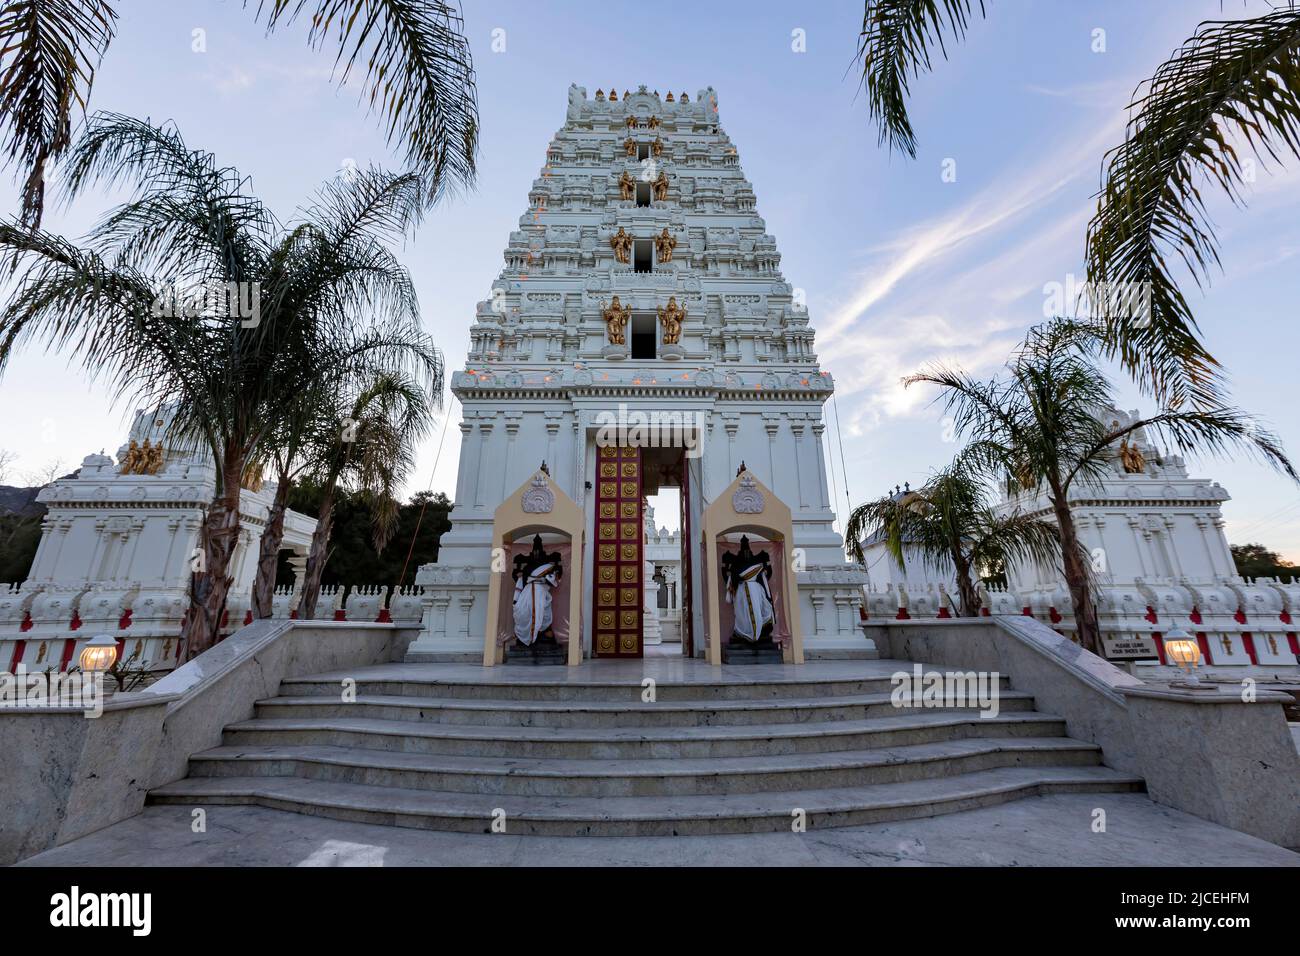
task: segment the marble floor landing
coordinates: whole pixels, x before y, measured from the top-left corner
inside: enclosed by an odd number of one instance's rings
[[[310,675],[314,679],[341,679],[345,677],[372,680],[402,680],[428,682],[490,683],[637,684],[647,677],[663,682],[690,684],[747,683],[758,681],[809,681],[887,678],[898,671],[911,672],[913,662],[898,660],[813,660],[802,665],[774,664],[712,666],[703,660],[656,654],[637,660],[586,660],[578,666],[485,666],[465,663],[395,663],[372,665]]]

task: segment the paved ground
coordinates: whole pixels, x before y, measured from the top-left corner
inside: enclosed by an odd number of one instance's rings
[[[257,807],[212,807],[207,814],[207,833],[192,833],[190,809],[182,807],[150,807],[138,816],[27,860],[24,865],[427,866],[456,865],[860,865],[864,866],[915,865],[1300,866],[1300,854],[1159,805],[1140,794],[1041,796],[981,810],[879,826],[829,829],[805,833],[649,838],[567,838],[443,833],[342,822]],[[1106,811],[1106,833],[1092,832],[1095,808]]]

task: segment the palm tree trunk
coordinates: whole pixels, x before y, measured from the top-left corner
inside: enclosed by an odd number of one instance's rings
[[[315,613],[321,585],[321,579],[328,555],[328,547],[332,526],[332,513],[334,494],[333,487],[328,487],[325,492],[322,499],[316,528],[313,535],[304,574],[304,581],[298,611],[298,619],[303,620],[310,620]]]
[[[253,614],[256,619],[269,619],[273,612],[273,598],[280,546],[283,541],[285,514],[292,481],[287,475],[281,474],[278,481],[276,493],[269,511],[267,524],[260,539],[258,564],[252,595]]]
[[[971,580],[970,567],[965,555],[959,547],[953,547],[951,556],[956,572],[956,580],[960,601],[960,616],[967,617],[978,617],[980,605],[978,593]]]
[[[1071,598],[1079,641],[1083,648],[1100,656],[1100,632],[1097,611],[1090,585],[1090,577],[1081,554],[1076,527],[1064,494],[1053,488],[1051,499],[1060,534],[1060,543],[1063,560],[1063,571]]]
[[[185,661],[191,660],[212,646],[219,634],[231,580],[228,574],[240,527],[240,495],[244,461],[243,457],[227,451],[221,494],[214,498],[208,510],[200,533],[204,569],[191,575],[190,603],[181,637]]]

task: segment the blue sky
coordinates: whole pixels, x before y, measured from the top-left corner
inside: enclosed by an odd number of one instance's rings
[[[958,362],[977,374],[992,374],[1025,328],[1042,318],[1044,285],[1081,274],[1083,238],[1104,150],[1120,140],[1128,95],[1203,19],[1263,12],[1266,4],[1149,0],[1142,2],[997,1],[946,62],[915,83],[911,104],[920,146],[915,161],[879,148],[850,66],[861,22],[861,3],[514,2],[477,0],[464,11],[479,81],[482,133],[479,189],[436,208],[401,255],[416,277],[425,321],[456,368],[463,363],[475,302],[486,296],[554,130],[563,122],[567,85],[695,91],[710,84],[793,285],[806,291],[821,360],[838,381],[837,404],[826,409],[833,449],[837,410],[854,503],[904,481],[918,482],[952,455],[931,391],[902,389],[898,379],[932,358]],[[188,142],[251,175],[257,193],[284,218],[348,161],[397,163],[353,91],[335,88],[329,55],[310,52],[302,24],[267,38],[239,3],[211,0],[119,1],[120,31],[98,75],[91,107],[177,121]],[[1236,403],[1262,416],[1300,456],[1300,425],[1284,409],[1294,404],[1296,254],[1300,249],[1300,161],[1261,172],[1247,209],[1212,203],[1225,266],[1205,293],[1190,296],[1210,349],[1230,370]],[[119,445],[130,417],[61,357],[32,350],[18,359],[0,380],[0,447],[18,453],[9,484],[58,460],[70,471],[86,453]],[[1259,540],[1300,561],[1300,490],[1251,460],[1194,460],[1193,471],[1220,481],[1234,497],[1225,507],[1230,541]],[[437,434],[423,450],[411,487],[453,488],[459,434],[454,407],[436,472]],[[46,227],[77,237],[114,201],[110,195],[89,195],[47,217]],[[1121,405],[1151,410],[1134,389],[1120,380]],[[846,491],[836,448],[833,463],[841,511]],[[14,184],[0,185],[3,208],[16,209]],[[791,49],[795,29],[805,31],[806,53]],[[195,29],[204,30],[206,52],[193,50]],[[504,30],[505,51],[492,52],[496,29]],[[956,180],[943,181],[946,160],[955,161]],[[1097,29],[1104,30],[1104,52],[1094,52]]]

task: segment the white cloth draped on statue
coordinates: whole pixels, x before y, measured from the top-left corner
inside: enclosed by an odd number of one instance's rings
[[[514,630],[517,640],[526,645],[531,645],[541,633],[552,626],[552,590],[558,583],[554,562],[547,562],[533,570],[529,575],[520,577],[516,582],[513,606]]]
[[[759,640],[765,626],[774,620],[773,606],[762,564],[754,564],[739,574],[740,581],[735,592],[734,603],[735,612],[734,632],[750,642]],[[733,600],[729,589],[727,599],[730,604]]]

